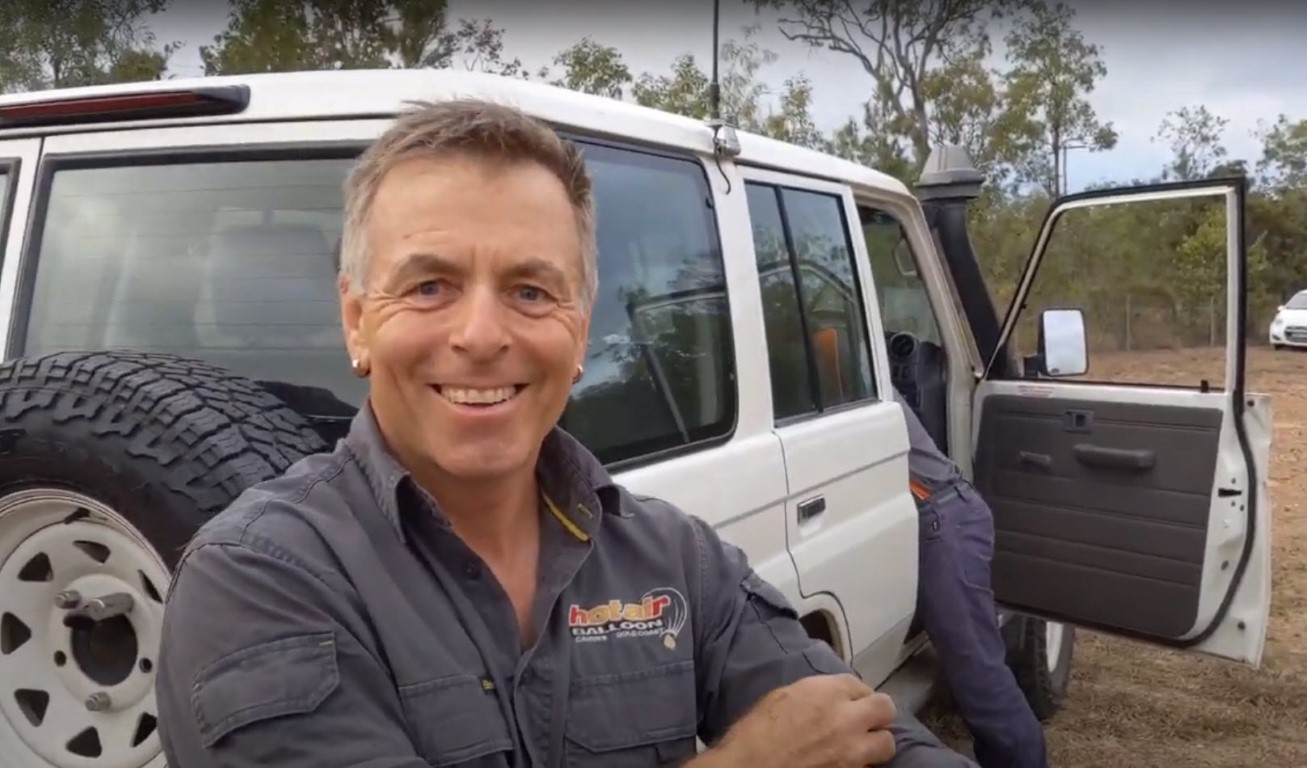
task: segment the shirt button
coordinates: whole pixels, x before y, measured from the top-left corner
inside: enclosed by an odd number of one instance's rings
[[[480,578],[481,570],[477,564],[473,562],[468,562],[464,568],[464,572],[467,577],[472,580],[476,580]]]

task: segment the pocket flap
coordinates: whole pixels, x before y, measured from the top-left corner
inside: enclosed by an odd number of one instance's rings
[[[340,682],[334,634],[330,631],[290,637],[259,644],[225,656],[199,672],[192,688],[191,702],[203,744],[207,748],[232,731],[258,721],[287,715],[313,712],[332,692]]]
[[[697,704],[693,661],[686,660],[646,669],[579,679],[573,682],[570,697],[570,712],[566,728],[567,738],[590,752],[605,752],[695,736],[697,729]]]
[[[513,748],[513,742],[496,697],[483,683],[481,677],[473,674],[456,674],[424,682],[402,686],[399,690],[401,705],[413,731],[414,742],[423,758],[434,767],[458,763]]]

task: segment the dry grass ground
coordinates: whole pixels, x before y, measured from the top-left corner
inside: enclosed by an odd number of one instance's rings
[[[1052,768],[1083,768],[1107,766],[1211,768],[1307,768],[1307,381],[1307,353],[1275,352],[1261,348],[1250,351],[1248,389],[1273,395],[1274,425],[1270,486],[1273,504],[1274,567],[1272,616],[1268,645],[1261,670],[1083,632],[1078,635],[1071,687],[1066,706],[1047,727]],[[1105,355],[1095,359],[1092,372],[1097,379],[1110,369],[1128,374],[1122,378],[1179,383],[1178,374],[1222,380],[1220,350],[1184,350]],[[969,740],[956,717],[929,718],[952,745],[962,748]]]

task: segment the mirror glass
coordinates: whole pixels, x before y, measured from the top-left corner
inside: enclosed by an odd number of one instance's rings
[[[1086,333],[1083,314],[1080,309],[1047,309],[1041,315],[1041,350],[1046,374],[1050,376],[1076,376],[1086,374],[1088,366]]]

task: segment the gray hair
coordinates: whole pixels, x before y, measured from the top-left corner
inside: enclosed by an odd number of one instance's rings
[[[598,287],[596,228],[591,178],[577,145],[560,137],[549,125],[514,108],[476,99],[458,99],[435,103],[423,101],[411,102],[384,134],[361,155],[344,182],[344,221],[341,239],[340,270],[356,293],[364,292],[369,256],[365,228],[377,190],[386,174],[399,163],[416,156],[469,155],[502,162],[535,162],[545,167],[562,182],[575,213],[582,246],[582,305],[591,307]]]

